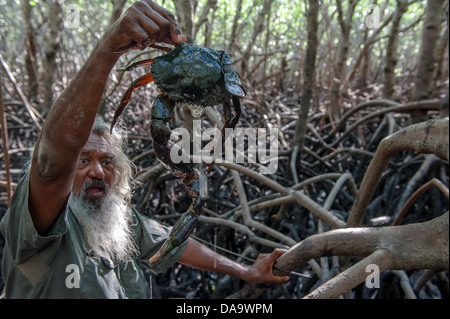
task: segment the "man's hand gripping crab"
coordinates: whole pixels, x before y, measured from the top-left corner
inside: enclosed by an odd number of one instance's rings
[[[245,97],[245,90],[240,81],[239,74],[230,66],[231,58],[226,52],[188,44],[182,43],[168,53],[162,56],[134,63],[122,69],[124,71],[129,71],[139,66],[152,64],[151,72],[133,81],[125,93],[119,106],[115,113],[111,126],[111,130],[122,112],[129,103],[132,92],[140,87],[153,81],[161,92],[156,99],[152,107],[151,118],[151,135],[153,142],[153,147],[156,157],[179,178],[183,178],[183,183],[188,194],[192,199],[192,203],[187,211],[182,215],[173,228],[168,238],[156,254],[149,261],[155,262],[181,244],[190,236],[201,213],[206,198],[200,195],[199,171],[195,168],[193,163],[175,163],[171,160],[170,153],[174,144],[170,139],[171,131],[168,124],[172,117],[174,108],[178,104],[187,104],[193,116],[199,118],[202,114],[205,106],[211,106],[222,103],[224,116],[224,126],[222,130],[222,138],[225,139],[225,128],[234,128],[240,116],[240,98]],[[206,174],[212,166],[212,164],[207,169]]]

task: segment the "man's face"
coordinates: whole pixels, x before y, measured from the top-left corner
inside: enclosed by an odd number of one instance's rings
[[[106,196],[107,191],[114,181],[114,167],[113,163],[114,157],[110,149],[108,142],[102,137],[96,134],[92,134],[81,152],[75,178],[73,185],[73,192],[79,196],[83,196],[85,200],[94,203],[101,201]]]

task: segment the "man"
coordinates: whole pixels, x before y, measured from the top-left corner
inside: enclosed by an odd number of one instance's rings
[[[167,237],[170,230],[145,217],[129,206],[131,168],[130,163],[122,151],[123,135],[119,130],[109,135],[109,126],[95,118],[108,75],[121,54],[115,53],[121,48],[135,44],[136,48],[142,49],[154,42],[177,44],[187,40],[180,33],[173,14],[149,0],[134,3],[104,35],[82,68],[54,104],[51,109],[36,144],[30,168],[20,182],[13,196],[9,210],[1,222],[0,227],[6,241],[2,265],[6,298],[146,298],[148,289],[141,265],[155,253]],[[154,272],[164,271],[176,261],[200,269],[233,275],[248,281],[258,282],[279,283],[286,281],[288,277],[277,277],[272,274],[272,267],[276,258],[284,252],[276,249],[272,254],[260,255],[253,266],[242,265],[217,254],[190,238],[185,243],[157,262],[149,265]]]

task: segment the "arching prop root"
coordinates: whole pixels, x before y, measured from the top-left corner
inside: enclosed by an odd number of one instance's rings
[[[312,235],[294,246],[277,260],[277,266],[282,269],[295,270],[312,259],[324,256],[353,256],[366,257],[359,262],[328,281],[309,294],[304,298],[336,298],[367,279],[366,266],[373,264],[379,267],[380,272],[390,269],[395,270],[428,269],[444,270],[449,268],[449,215],[448,210],[445,214],[430,221],[402,226],[390,226],[377,228],[361,227],[356,227],[332,230],[321,234]],[[393,154],[406,150],[410,150],[420,153],[432,153],[444,160],[449,161],[449,119],[445,118],[412,125],[387,137],[381,142],[373,159],[366,172],[359,192],[348,220],[348,225],[360,225],[364,217],[367,206],[374,193],[379,180]],[[275,275],[280,273],[274,270]]]

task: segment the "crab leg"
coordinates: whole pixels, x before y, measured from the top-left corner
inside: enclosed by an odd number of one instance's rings
[[[130,71],[138,67],[146,65],[149,65],[153,63],[153,59],[145,59],[147,60],[138,61],[130,64],[122,68],[118,68],[117,71]]]
[[[232,118],[232,114],[230,106],[228,102],[226,101],[223,102],[224,125],[221,132],[222,138],[222,145],[225,145],[226,135],[226,129],[229,128],[234,128],[236,125],[240,117],[241,112],[240,103],[240,99],[235,96],[232,97],[234,112],[235,114]],[[206,170],[206,174],[207,173],[211,170],[215,163],[215,162],[214,158],[213,160],[208,166]]]
[[[144,75],[132,82],[127,90],[124,94],[120,104],[115,113],[111,124],[111,132],[117,120],[127,105],[129,104],[132,92],[139,88],[140,87],[153,81],[153,78],[151,73],[147,73],[149,74]]]
[[[231,119],[230,123],[230,127],[234,128],[236,125],[239,119],[241,114],[240,99],[236,96],[233,95],[232,97],[233,107],[235,112],[235,116]]]
[[[226,135],[225,137],[226,129],[229,128],[234,128],[236,125],[240,117],[241,111],[239,98],[233,95],[232,100],[234,112],[234,116],[232,117],[231,109],[229,103],[225,101],[223,103],[224,121],[224,125],[222,129],[222,137],[224,143],[226,137]]]
[[[173,49],[163,46],[154,43],[144,44],[140,45],[133,41],[133,42],[128,45],[125,46],[118,49],[119,50],[114,51],[114,53],[118,54],[122,54],[127,52],[133,49],[138,49],[142,50],[146,48],[144,47],[151,47],[167,52],[167,53],[171,51]]]
[[[197,196],[193,198],[193,201],[189,208],[178,220],[174,226],[169,236],[158,251],[154,256],[150,258],[149,262],[152,263],[157,261],[169,253],[175,248],[181,245],[190,235],[194,229],[201,214],[203,207],[204,203],[204,199],[199,196],[198,179],[192,184],[194,184],[190,191],[197,191]]]
[[[183,178],[183,183],[188,195],[192,198],[192,202],[188,210],[182,215],[173,228],[167,239],[159,250],[149,261],[152,263],[157,261],[175,248],[181,245],[190,235],[194,229],[197,222],[202,211],[205,199],[200,196],[200,184],[197,173],[194,169],[194,165],[190,162],[186,163],[182,161],[179,163],[174,163],[171,159],[170,155],[173,144],[170,140],[171,131],[167,124],[172,117],[175,102],[163,93],[156,98],[152,108],[151,134],[153,142],[153,148],[156,156],[165,166],[172,170],[175,176]]]
[[[168,125],[168,123],[172,118],[175,102],[163,93],[160,93],[156,99],[152,107],[150,132],[153,143],[153,147],[155,154],[161,163],[171,170],[176,177],[189,178],[194,179],[196,174],[193,168],[195,166],[190,162],[181,161],[178,163],[174,163],[171,158],[171,149],[174,145],[170,138],[172,132]]]

